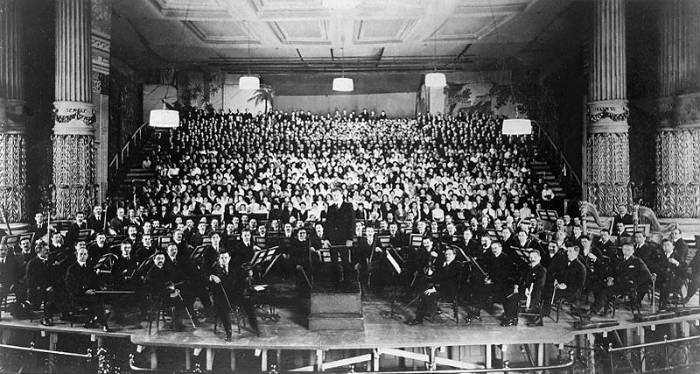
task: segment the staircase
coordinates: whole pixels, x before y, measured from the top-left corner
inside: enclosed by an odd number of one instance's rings
[[[155,147],[154,141],[152,136],[153,132],[144,124],[139,128],[124,146],[119,154],[115,155],[109,166],[109,196],[116,200],[132,199],[132,187],[135,182],[141,182],[155,178],[156,172],[154,168],[146,169],[142,168],[142,161],[152,152]]]
[[[532,173],[537,179],[542,178],[554,192],[556,198],[561,200],[573,198],[565,190],[559,181],[559,178],[555,174],[552,167],[549,162],[542,159],[539,156],[531,162]]]

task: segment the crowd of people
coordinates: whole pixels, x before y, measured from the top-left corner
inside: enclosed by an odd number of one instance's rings
[[[96,206],[92,212],[79,213],[65,232],[50,227],[39,212],[31,229],[36,239],[24,238],[12,246],[0,245],[0,300],[13,293],[17,301],[12,311],[20,318],[43,308],[41,324],[52,325],[55,314],[73,320],[78,310],[87,316],[85,327],[99,326],[109,331],[103,304],[111,304],[115,321],[121,324],[153,319],[153,312],[169,311],[175,331],[183,328],[182,320],[214,317],[221,321],[228,340],[232,336],[230,315],[235,305],[246,313],[251,331],[258,335],[255,284],[269,282],[268,276],[295,283],[298,290],[306,293],[313,284],[326,280],[338,287],[354,283],[381,297],[394,288],[417,296],[417,309],[409,324],[419,324],[437,314],[439,299],[466,308],[468,324],[495,303],[503,305],[502,326],[517,325],[523,299],[532,325],[541,325],[553,302],[569,301],[572,313],[582,316],[606,313],[616,295],[628,295],[637,306],[655,278],[662,309],[673,301],[687,302],[700,287],[700,257],[688,259],[688,249],[678,229],[660,243],[650,242],[644,234],[626,229],[632,218],[621,208],[612,232],[604,228],[597,236],[589,235],[581,217],[572,217],[561,211],[554,222],[537,214],[542,208],[556,208],[553,191],[529,169],[536,152],[529,136],[501,136],[498,118],[478,112],[453,116],[419,115],[410,119],[388,119],[383,114],[338,112],[323,116],[300,112],[253,116],[247,113],[208,113],[193,110],[182,114],[182,125],[174,131],[158,133],[154,152],[143,162],[157,171],[157,177],[134,186],[133,195],[119,206]],[[680,295],[680,284],[690,277],[687,295]],[[594,302],[584,309],[591,294]]]

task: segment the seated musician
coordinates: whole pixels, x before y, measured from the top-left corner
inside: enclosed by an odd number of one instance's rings
[[[379,264],[383,263],[381,256],[383,252],[378,238],[375,234],[375,229],[371,226],[366,228],[364,236],[357,237],[358,243],[354,246],[351,260],[355,269],[359,275],[363,286],[367,287],[369,283],[374,283],[381,284],[383,281],[378,279],[383,275],[374,271],[379,268]],[[368,278],[370,270],[372,272],[374,279],[370,281]]]
[[[193,232],[191,236],[189,237],[188,244],[195,248],[203,244],[204,238],[208,236],[207,229],[207,223],[205,217],[198,223],[196,232]]]
[[[410,253],[409,260],[409,272],[414,281],[429,264],[437,263],[441,260],[439,251],[435,248],[433,240],[429,237],[423,237],[421,247],[415,249]]]
[[[504,303],[504,315],[500,326],[513,326],[517,325],[517,311],[507,307],[510,298],[517,297],[516,281],[518,276],[516,267],[512,258],[504,253],[500,242],[495,242],[491,244],[492,256],[485,258],[485,269],[488,276],[484,280],[486,296],[491,298],[492,302]]]
[[[237,227],[234,223],[228,223],[225,228],[222,238],[222,246],[228,250],[232,250],[235,246],[240,237],[240,233]]]
[[[444,251],[444,255],[445,261],[441,263],[437,270],[437,281],[440,293],[440,299],[450,302],[454,302],[456,303],[459,296],[460,283],[462,282],[463,272],[462,263],[456,260],[456,253],[454,247],[447,247]]]
[[[69,246],[73,246],[78,239],[80,230],[88,229],[88,223],[85,219],[85,216],[83,212],[77,212],[76,215],[75,220],[70,226],[66,235],[66,244]]]
[[[83,327],[88,328],[94,328],[99,321],[104,332],[109,332],[107,321],[101,296],[96,293],[100,288],[95,270],[88,265],[88,252],[83,242],[76,243],[76,262],[69,266],[65,276],[65,281],[66,287],[71,303],[72,307],[86,307],[89,313],[89,318]]]
[[[154,312],[161,308],[170,308],[174,331],[183,331],[183,326],[182,321],[185,305],[179,290],[180,285],[177,281],[174,267],[166,266],[166,253],[163,251],[159,251],[154,254],[153,265],[149,270],[146,276],[146,284],[149,289],[150,307]],[[171,245],[175,251],[178,251],[176,245]]]
[[[681,250],[678,249],[671,240],[666,239],[662,243],[663,255],[658,266],[659,271],[656,283],[656,287],[659,291],[660,295],[659,306],[661,310],[666,309],[670,294],[674,292],[678,292],[680,298],[680,291],[686,272],[687,266],[685,262],[685,258]]]
[[[602,229],[599,236],[598,240],[594,242],[593,246],[600,254],[608,259],[612,263],[614,263],[622,257],[621,251],[620,249],[611,238],[610,233],[608,229]]]
[[[140,263],[146,260],[150,257],[156,252],[156,248],[153,244],[153,237],[149,234],[144,234],[141,238],[141,242],[134,248],[132,248],[132,252],[134,252],[134,256],[137,262]]]
[[[194,314],[194,302],[196,296],[200,296],[203,304],[206,302],[204,297],[200,294],[196,282],[198,274],[195,269],[189,258],[184,258],[179,255],[178,245],[172,243],[167,247],[166,254],[166,262],[165,266],[169,268],[172,273],[172,282],[176,284],[179,291],[179,295],[191,316]],[[205,306],[209,306],[211,304],[209,300]]]
[[[674,250],[678,253],[679,257],[685,260],[687,258],[688,250],[689,250],[688,245],[682,237],[682,232],[678,227],[672,230],[670,237],[674,247]]]
[[[638,257],[634,255],[634,246],[628,242],[622,245],[623,259],[616,264],[613,276],[609,276],[606,280],[606,287],[599,291],[595,298],[595,301],[590,310],[590,314],[599,313],[604,316],[607,312],[608,302],[611,297],[621,294],[628,295],[635,298],[638,307],[641,301],[641,297],[646,288],[651,284],[651,274],[645,263]]]
[[[397,222],[391,222],[389,225],[389,229],[390,243],[393,247],[397,248],[401,248],[407,245],[407,239],[403,233],[399,230],[399,226]]]
[[[95,241],[88,246],[88,253],[89,259],[93,264],[100,258],[105,254],[109,252],[109,249],[107,245],[107,239],[106,234],[102,232],[98,232],[95,236]]]
[[[290,253],[290,263],[294,268],[294,272],[296,275],[298,289],[305,289],[311,286],[310,283],[310,278],[312,274],[312,267],[318,263],[318,259],[314,249],[310,248],[309,240],[307,231],[304,227],[297,231],[297,237]]]
[[[112,268],[112,284],[115,290],[126,291],[137,291],[140,285],[137,279],[133,278],[139,264],[136,258],[133,254],[133,248],[130,242],[126,240],[120,244],[121,254],[115,262]],[[120,295],[115,297],[111,300],[115,313],[115,321],[121,325],[124,321],[125,311],[135,305],[138,299],[135,295]]]
[[[73,252],[69,246],[65,244],[65,241],[62,235],[58,232],[52,234],[49,246],[49,250],[52,257],[65,258],[63,257],[68,256],[73,257]]]
[[[409,325],[415,325],[422,324],[425,317],[431,315],[436,311],[438,298],[437,283],[437,274],[435,264],[429,261],[422,269],[417,270],[414,284],[414,288],[418,293],[418,303],[415,319],[405,322]],[[428,241],[432,242],[431,238],[424,238],[424,241]]]
[[[214,306],[217,317],[222,324],[226,333],[226,341],[231,341],[232,333],[230,314],[234,312],[233,308],[235,304],[242,309],[247,315],[249,324],[255,335],[260,336],[256,315],[250,297],[249,283],[247,282],[248,270],[242,267],[236,267],[231,261],[231,257],[228,251],[219,252],[217,263],[211,269],[211,273],[208,280],[212,283],[211,287],[214,300]]]
[[[573,311],[578,311],[579,307],[579,300],[585,284],[586,274],[586,268],[579,260],[581,249],[577,246],[567,247],[566,256],[559,256],[552,262],[547,270],[547,279],[542,310],[542,315],[549,315],[552,301],[563,299],[571,303],[574,307]]]
[[[253,244],[251,231],[247,228],[241,229],[240,241],[237,242],[231,254],[233,263],[236,267],[240,266],[245,263],[250,262],[255,252],[261,249]],[[290,249],[292,243],[290,241]]]
[[[184,238],[184,231],[177,229],[179,230],[173,231],[172,242],[177,248],[177,254],[179,258],[185,259],[189,259],[193,250],[192,246],[190,246]]]
[[[661,251],[655,243],[647,241],[642,231],[638,231],[634,233],[634,240],[635,256],[640,258],[648,267],[651,273],[659,273],[661,269],[659,267],[662,257]]]
[[[26,269],[26,281],[28,306],[30,310],[38,310],[43,301],[44,307],[43,317],[40,324],[47,326],[53,326],[53,315],[55,310],[56,296],[56,290],[54,274],[52,267],[49,261],[49,247],[43,241],[39,240],[36,244],[36,256],[28,262]]]
[[[605,287],[605,280],[612,270],[609,259],[599,252],[597,248],[593,247],[590,237],[586,235],[582,235],[580,239],[581,251],[579,255],[579,260],[584,266],[586,270],[586,277],[583,291],[584,295],[587,295],[594,290]]]
[[[520,284],[523,291],[518,294],[530,301],[526,303],[526,312],[530,313],[536,316],[533,320],[527,323],[528,326],[542,326],[543,322],[541,312],[541,308],[547,273],[546,269],[541,263],[541,253],[537,251],[533,251],[529,253],[529,270]],[[509,308],[513,308],[518,309],[520,305],[509,305]],[[519,303],[519,298],[512,298],[512,302]]]
[[[19,243],[19,245],[15,252],[15,254],[22,263],[22,267],[26,269],[26,266],[31,260],[37,256],[36,251],[32,249],[31,242],[28,238],[22,238]],[[36,243],[37,247],[40,240],[43,245],[47,244],[39,239]],[[47,250],[48,252],[48,245]]]
[[[23,270],[21,262],[11,252],[6,244],[0,244],[0,302],[4,301],[8,294],[14,293],[16,297],[15,307],[12,311],[12,315],[16,315],[20,305],[21,305],[25,295],[23,277]]]
[[[131,225],[129,225],[126,230],[127,232],[127,238],[124,240],[129,241],[132,246],[132,248],[140,242],[139,232],[137,226]]]
[[[440,239],[441,242],[454,245],[458,245],[461,239],[457,231],[456,225],[451,222],[450,223],[446,223],[446,227]]]

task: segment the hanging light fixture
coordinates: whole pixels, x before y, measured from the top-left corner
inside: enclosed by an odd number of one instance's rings
[[[436,53],[436,34],[434,34],[434,51],[433,55],[434,63],[434,72],[429,73],[425,75],[424,83],[426,87],[437,88],[444,88],[447,84],[446,77],[444,73],[440,73],[435,70],[437,70]]]
[[[337,77],[333,79],[332,88],[333,91],[344,92],[352,92],[354,89],[354,83],[352,79],[344,77],[344,48],[341,48],[342,53],[341,68],[341,77]]]
[[[256,76],[250,75],[250,64],[247,69],[249,70],[248,75],[244,75],[239,78],[239,89],[246,90],[256,90],[260,89],[260,79]],[[247,28],[247,44],[249,62],[251,57],[250,50],[250,29],[249,24],[250,23],[246,22]]]

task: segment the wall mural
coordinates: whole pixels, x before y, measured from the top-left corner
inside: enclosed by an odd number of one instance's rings
[[[133,75],[128,72],[122,72],[112,68],[109,75],[110,85],[109,111],[110,115],[109,138],[109,150],[108,159],[112,158],[128,140],[133,133],[141,124],[142,102],[141,98],[142,90],[140,84],[136,80]]]
[[[489,112],[493,110],[493,100],[490,91],[494,84],[487,82],[471,82],[469,83],[450,83],[445,87],[446,95],[445,108],[444,112],[454,116],[461,111],[469,112],[472,111],[487,111]]]

